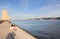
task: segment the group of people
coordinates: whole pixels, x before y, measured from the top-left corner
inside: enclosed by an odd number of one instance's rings
[[[10,25],[10,31],[13,32],[17,30],[16,28],[16,24],[15,26],[12,22]]]

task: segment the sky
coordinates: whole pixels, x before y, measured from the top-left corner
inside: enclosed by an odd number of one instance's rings
[[[2,14],[2,10],[5,9],[8,11],[8,16],[9,14],[10,19],[25,19],[36,18],[40,18],[53,17],[60,17],[60,0],[0,0],[0,18]]]

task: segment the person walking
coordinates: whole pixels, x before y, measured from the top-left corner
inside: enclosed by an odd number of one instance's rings
[[[14,31],[16,31],[16,26],[12,24],[11,25],[10,30],[13,34]]]
[[[14,36],[17,35],[13,32],[16,31],[16,26],[12,24],[10,26],[10,34],[9,32],[6,38],[7,39],[14,39]]]

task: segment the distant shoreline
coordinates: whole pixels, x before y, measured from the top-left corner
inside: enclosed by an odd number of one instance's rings
[[[48,18],[37,18],[27,19],[30,20],[60,20],[60,17],[52,17]]]
[[[51,17],[47,18],[36,18],[24,19],[27,20],[60,20],[60,17]],[[9,19],[12,20],[19,20],[17,19]],[[2,21],[1,19],[0,22]],[[21,19],[20,18],[20,20],[21,20]]]

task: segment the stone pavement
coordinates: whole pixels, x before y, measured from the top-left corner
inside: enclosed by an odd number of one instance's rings
[[[10,25],[8,21],[4,21],[6,22],[0,23],[0,39],[37,39],[31,35],[30,34],[26,32],[22,29],[16,26],[17,29],[18,30],[13,33],[16,35],[14,35],[11,33],[9,27],[10,29]]]

